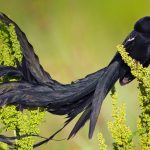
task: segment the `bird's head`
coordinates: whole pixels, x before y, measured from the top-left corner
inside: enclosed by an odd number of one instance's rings
[[[134,27],[135,31],[145,33],[150,33],[150,16],[147,16],[142,18],[136,22]]]

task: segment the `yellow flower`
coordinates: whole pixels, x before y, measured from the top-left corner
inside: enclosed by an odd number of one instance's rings
[[[133,144],[131,139],[130,141],[130,138],[132,134],[131,130],[130,129],[126,124],[126,119],[125,104],[122,104],[120,107],[118,104],[117,95],[115,87],[113,87],[111,91],[112,103],[112,113],[113,121],[109,121],[108,124],[108,129],[109,129],[114,140],[113,147],[115,148],[113,149],[118,148],[118,149],[120,148],[124,150],[132,150],[133,148]]]
[[[140,64],[137,65],[134,60],[130,57],[123,46],[124,45],[118,45],[117,48],[119,53],[121,54],[122,58],[126,64],[130,67],[131,71],[132,74],[136,77],[139,82],[139,87],[138,85],[139,92],[138,97],[139,101],[139,105],[141,112],[139,116],[137,127],[139,131],[140,140],[141,148],[142,150],[146,150],[150,149],[150,70],[149,72],[148,68],[145,68]]]
[[[103,137],[102,133],[100,133],[98,134],[99,146],[100,150],[106,150],[107,149],[107,145],[105,143],[105,139]]]

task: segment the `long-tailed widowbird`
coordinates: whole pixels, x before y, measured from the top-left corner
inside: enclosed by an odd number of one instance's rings
[[[53,114],[60,115],[67,115],[67,120],[64,126],[65,126],[70,122],[80,113],[82,114],[69,135],[68,139],[75,135],[86,122],[90,119],[89,134],[89,138],[93,138],[92,137],[95,127],[100,111],[102,103],[108,93],[112,87],[116,82],[119,78],[120,85],[124,85],[132,81],[135,77],[131,74],[130,69],[124,62],[121,57],[119,53],[116,54],[107,67],[103,68],[96,72],[86,76],[86,77],[70,84],[62,84],[59,82],[52,79],[50,75],[46,72],[40,64],[37,56],[34,52],[32,45],[28,42],[27,38],[21,30],[16,23],[15,23],[4,14],[0,13],[0,20],[7,26],[11,23],[15,26],[15,30],[18,38],[18,40],[21,46],[23,58],[20,66],[16,68],[9,66],[0,66],[0,76],[16,76],[21,78],[21,80],[14,82],[9,82],[0,84],[0,106],[10,104],[21,104],[24,108],[37,107],[44,107],[49,112]],[[132,58],[141,63],[144,67],[148,67],[150,60],[150,16],[141,19],[136,22],[133,30],[122,43],[129,54]],[[53,138],[51,137],[45,142]]]

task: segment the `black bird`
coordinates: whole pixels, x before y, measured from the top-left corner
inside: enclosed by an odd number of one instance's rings
[[[32,45],[28,41],[25,35],[21,30],[16,23],[15,23],[4,14],[0,13],[0,20],[8,26],[11,22],[15,26],[15,30],[22,49],[22,53],[23,57],[21,65],[17,69],[9,66],[0,66],[0,77],[9,75],[16,76],[21,78],[21,80],[14,82],[9,82],[0,84],[0,106],[10,104],[21,104],[24,108],[37,107],[44,107],[49,112],[53,114],[60,115],[67,115],[67,119],[63,127],[46,140],[39,143],[35,145],[35,147],[40,145],[46,142],[51,139],[59,132],[69,123],[80,113],[82,112],[82,114],[69,135],[68,139],[75,135],[86,122],[90,120],[89,134],[89,138],[93,138],[92,137],[95,127],[100,111],[102,103],[108,93],[112,87],[116,82],[119,79],[120,84],[123,85],[127,84],[136,78],[131,74],[130,69],[124,62],[121,57],[119,53],[116,54],[108,66],[96,72],[89,75],[84,78],[66,85],[60,83],[52,79],[50,75],[46,72],[40,64],[37,56],[34,52]],[[143,67],[148,67],[150,60],[150,16],[141,19],[136,22],[133,30],[122,43],[131,57],[145,66]]]

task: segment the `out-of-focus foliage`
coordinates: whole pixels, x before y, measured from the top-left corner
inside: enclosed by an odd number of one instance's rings
[[[42,120],[44,116],[44,110],[40,108],[21,111],[17,111],[17,110],[16,106],[10,105],[6,106],[4,106],[0,108],[0,124],[1,126],[0,131],[14,131],[16,136],[29,134],[33,134],[38,135],[39,131],[38,127]],[[11,24],[8,26],[4,25],[1,21],[0,24],[0,65],[17,67],[17,62],[15,61],[21,62],[22,58],[22,53],[20,45],[17,39],[17,36],[15,32],[14,26]],[[34,141],[32,136],[26,137],[15,141],[18,147],[17,149],[20,150],[32,150]],[[14,79],[7,77],[7,79],[2,78],[0,83],[8,81],[7,80],[11,81],[15,81],[18,79]],[[1,148],[3,148],[3,143],[2,146]]]
[[[127,35],[132,30],[134,22],[142,17],[150,14],[150,0],[144,0],[140,1],[134,0],[114,0],[91,0],[38,0],[34,1],[28,0],[15,0],[11,1],[5,0],[0,0],[0,11],[5,13],[17,23],[26,34],[29,40],[34,47],[40,59],[42,66],[51,74],[53,78],[64,83],[67,83],[73,80],[80,78],[105,66],[109,63],[116,51],[115,45],[122,42]],[[110,120],[111,116],[111,106],[110,97],[108,96],[103,104],[97,127],[92,141],[87,138],[88,126],[84,127],[76,137],[68,141],[64,140],[60,142],[52,141],[40,148],[39,149],[49,150],[49,148],[56,150],[64,149],[67,150],[85,150],[98,149],[97,133],[100,129],[105,135],[107,141],[109,141],[108,148],[111,146],[112,140],[109,135],[107,129],[107,120]],[[127,111],[127,121],[133,131],[136,127],[136,120],[138,112],[138,104],[136,100],[137,86],[135,81],[123,87],[116,85],[119,92],[119,98],[126,103]],[[41,129],[41,135],[48,137],[50,133],[54,132],[61,126],[64,121],[63,117],[59,117],[48,114],[45,124],[42,124]],[[67,127],[58,135],[57,139],[59,139],[67,137],[72,128],[73,123]],[[134,114],[133,111],[133,105],[134,107]]]

